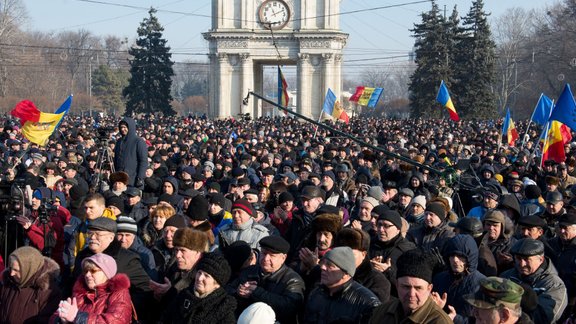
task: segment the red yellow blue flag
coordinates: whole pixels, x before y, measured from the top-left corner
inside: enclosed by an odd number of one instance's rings
[[[289,99],[287,87],[288,87],[287,83],[285,79],[281,70],[280,66],[278,66],[278,104],[284,107],[287,107],[289,103]]]
[[[383,88],[375,88],[360,86],[358,86],[355,93],[349,98],[349,101],[355,102],[362,106],[375,107],[381,96],[383,92]]]
[[[510,111],[508,107],[507,109],[507,113],[503,123],[502,134],[506,136],[508,145],[513,147],[515,145],[515,141],[519,138],[519,135],[514,123],[512,119],[511,120]]]
[[[349,122],[349,118],[336,96],[331,89],[328,89],[323,106],[323,111],[327,114],[336,119],[343,120],[347,125]]]
[[[72,100],[72,96],[69,96],[59,109],[54,113],[47,113],[39,111],[32,101],[24,100],[18,103],[11,112],[12,116],[19,118],[22,126],[22,133],[25,138],[32,142],[42,146],[46,145],[50,136],[57,128],[64,117],[68,112],[70,108]]]
[[[448,109],[450,116],[450,118],[454,121],[459,121],[459,117],[454,106],[450,96],[447,88],[443,80],[441,82],[440,88],[437,95],[436,100],[438,102]]]

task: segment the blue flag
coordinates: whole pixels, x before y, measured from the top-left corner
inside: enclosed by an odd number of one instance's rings
[[[234,141],[235,140],[239,137],[238,136],[235,131],[232,131],[230,135],[230,139],[231,137]]]
[[[570,88],[569,84],[566,84],[551,113],[549,120],[555,120],[560,122],[564,124],[572,130],[576,130],[576,103]]]
[[[533,122],[541,126],[546,124],[550,116],[551,111],[553,106],[553,101],[548,97],[542,93],[534,110],[531,119]]]

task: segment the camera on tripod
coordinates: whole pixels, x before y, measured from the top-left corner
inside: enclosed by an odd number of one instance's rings
[[[25,179],[17,178],[19,179],[15,179],[13,184],[0,184],[0,213],[3,217],[4,221],[10,221],[15,220],[17,216],[21,216],[23,213],[25,203],[24,201],[23,192],[25,185]]]
[[[58,210],[58,206],[55,206],[52,201],[49,201],[45,198],[43,198],[41,204],[38,209],[38,219],[41,224],[48,224],[50,220],[51,217],[55,216]]]
[[[107,142],[110,138],[110,134],[114,131],[114,128],[112,127],[107,127],[101,126],[96,129],[97,135],[97,141],[103,143]]]

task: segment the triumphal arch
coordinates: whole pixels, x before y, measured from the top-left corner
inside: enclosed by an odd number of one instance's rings
[[[342,54],[348,35],[340,30],[340,0],[212,0],[212,28],[202,35],[209,43],[210,69],[209,83],[210,89],[209,117],[222,118],[248,113],[255,117],[262,116],[262,102],[253,98],[243,103],[243,99],[250,90],[262,94],[263,90],[263,67],[273,65],[287,66],[296,65],[296,84],[289,84],[289,90],[296,90],[296,111],[306,116],[315,118],[319,116],[327,89],[331,88],[338,96],[341,92],[341,76]]]

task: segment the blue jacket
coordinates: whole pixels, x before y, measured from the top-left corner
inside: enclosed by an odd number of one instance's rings
[[[473,294],[478,290],[480,281],[486,277],[477,270],[479,251],[474,239],[470,235],[460,234],[448,240],[444,247],[444,256],[447,266],[450,267],[449,256],[457,255],[465,257],[468,264],[467,270],[462,274],[455,275],[451,270],[441,272],[434,277],[433,282],[434,291],[438,292],[441,297],[443,293],[447,293],[447,305],[453,306],[457,313],[454,323],[468,323],[468,317],[473,317],[473,307],[466,302],[462,297],[467,294]]]
[[[128,186],[135,186],[136,179],[143,181],[146,177],[145,173],[148,166],[148,153],[147,146],[143,139],[136,135],[136,125],[134,120],[128,117],[124,117],[121,122],[128,124],[128,131],[127,135],[120,138],[116,143],[114,151],[114,166],[116,171],[125,171],[129,176]]]

